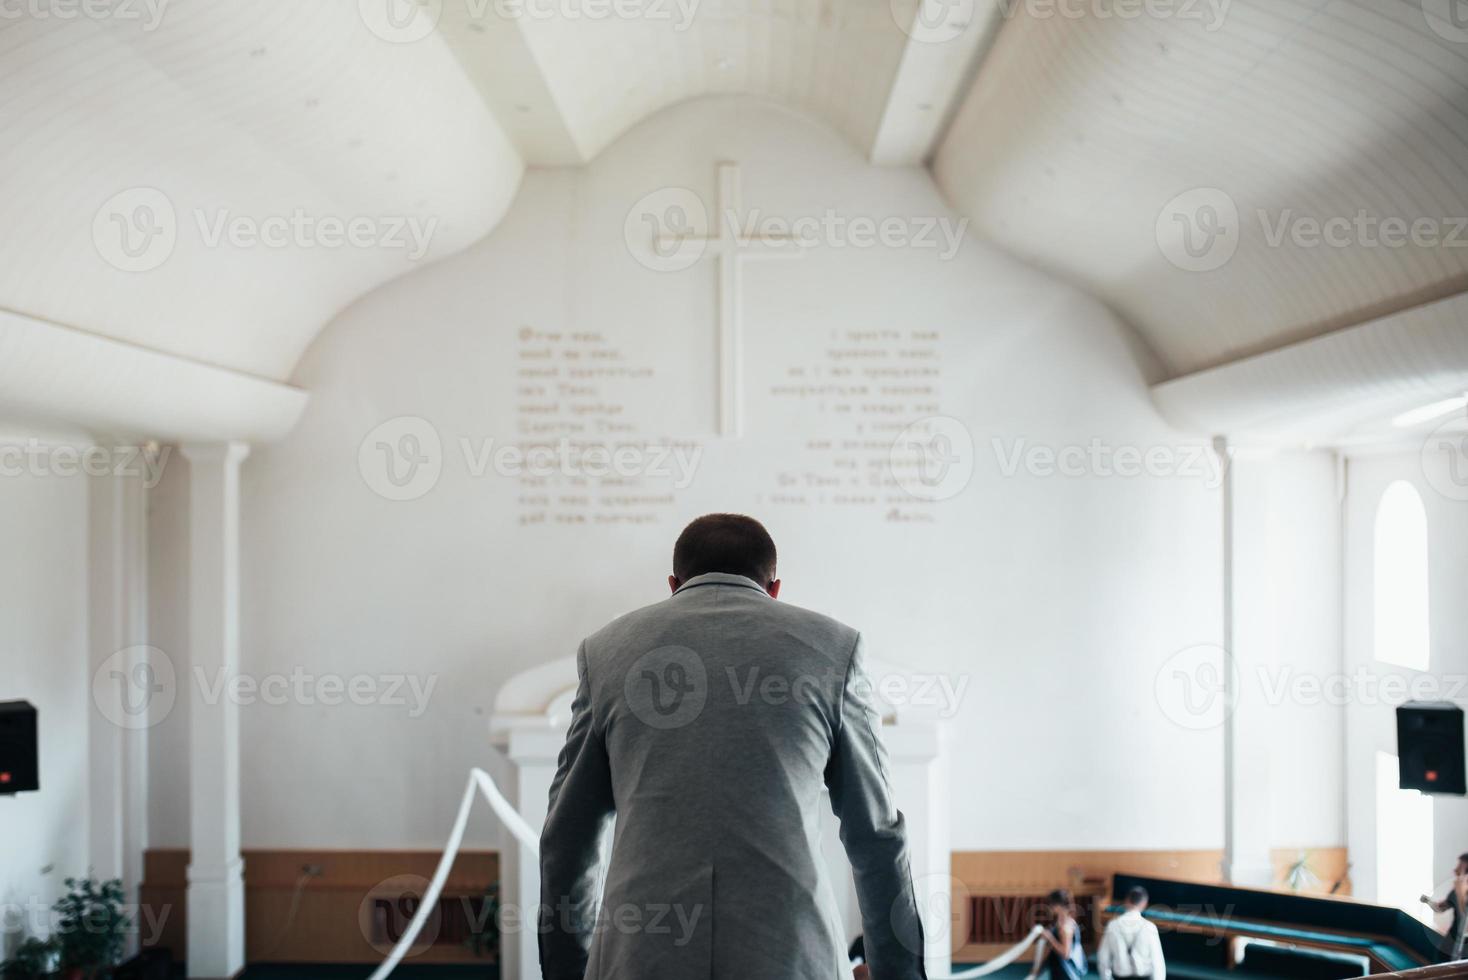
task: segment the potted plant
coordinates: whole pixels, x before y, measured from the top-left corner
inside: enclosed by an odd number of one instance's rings
[[[59,945],[54,938],[45,940],[32,937],[22,942],[17,948],[11,958],[0,964],[0,975],[7,980],[36,980],[56,974],[59,964]]]
[[[501,937],[499,917],[501,907],[499,882],[488,885],[475,910],[472,903],[468,903],[470,915],[469,935],[465,940],[465,945],[469,947],[477,957],[486,957],[496,962],[499,951]]]
[[[130,921],[122,909],[124,894],[121,881],[117,879],[101,882],[89,877],[83,879],[66,879],[68,894],[56,903],[57,923],[55,938],[60,950],[60,966],[65,980],[92,980],[107,976],[121,958]]]
[[[1290,888],[1295,891],[1313,890],[1319,888],[1320,882],[1311,865],[1309,852],[1301,848],[1296,860],[1289,865],[1286,871],[1286,880]]]

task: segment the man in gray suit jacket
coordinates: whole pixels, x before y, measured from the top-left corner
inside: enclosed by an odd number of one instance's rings
[[[578,687],[571,724],[552,789],[541,844],[540,960],[545,980],[839,980],[846,975],[845,940],[819,845],[821,790],[826,787],[855,876],[871,977],[876,980],[924,979],[922,927],[913,892],[903,818],[894,804],[872,691],[862,671],[859,633],[825,616],[778,602],[775,545],[757,520],[718,513],[694,520],[675,543],[670,598],[619,618],[583,641],[577,653]],[[609,862],[601,882],[602,840],[615,815]]]

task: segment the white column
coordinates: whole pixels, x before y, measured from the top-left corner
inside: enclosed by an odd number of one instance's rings
[[[227,696],[209,704],[199,684],[189,682],[191,859],[188,871],[188,977],[226,980],[244,968],[244,909],[243,864],[240,849],[239,736],[238,706]],[[244,443],[228,442],[184,445],[181,450],[190,463],[189,546],[189,663],[191,671],[228,681],[239,673],[238,629],[239,465],[249,451]]]
[[[951,849],[948,788],[950,782],[944,749],[946,728],[939,723],[901,721],[893,725],[884,725],[881,736],[887,748],[892,769],[893,791],[904,816],[908,835],[910,865],[917,901],[923,916],[926,944],[925,957],[928,976],[945,976],[951,972],[953,880],[951,874]]]
[[[518,931],[504,933],[502,940],[500,972],[501,980],[533,980],[540,977],[537,920],[540,903],[540,882],[538,862],[506,831],[502,836],[505,842],[501,852],[501,901],[517,911]],[[531,828],[543,828],[547,815],[550,787],[555,775],[559,753],[565,741],[565,731],[528,729],[507,732],[500,747],[515,768],[515,806]]]
[[[1220,440],[1216,446],[1224,456],[1223,504],[1224,508],[1223,647],[1230,659],[1225,663],[1226,709],[1224,724],[1225,842],[1222,872],[1225,880],[1235,885],[1268,887],[1274,878],[1270,854],[1271,781],[1269,751],[1273,721],[1260,679],[1274,661],[1276,644],[1272,605],[1269,542],[1269,465],[1257,454],[1244,454]]]
[[[90,867],[99,878],[121,878],[130,901],[136,901],[142,874],[143,853],[147,845],[147,729],[153,720],[149,711],[154,693],[147,653],[146,469],[118,457],[119,465],[106,474],[89,477],[89,615],[91,706],[89,721],[89,815]]]

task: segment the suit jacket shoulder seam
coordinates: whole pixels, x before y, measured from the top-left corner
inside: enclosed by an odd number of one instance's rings
[[[577,652],[578,668],[578,685],[583,675],[586,683],[588,702],[587,709],[591,719],[590,734],[600,741],[599,726],[597,716],[597,707],[598,699],[591,673],[591,659],[589,647],[590,637],[582,639]]]
[[[851,682],[855,664],[855,655],[861,640],[861,633],[857,631],[850,648],[847,653],[847,662],[844,672],[843,684],[840,689],[835,714],[836,724],[835,735],[838,740],[844,730],[845,724],[845,705],[848,689]]]

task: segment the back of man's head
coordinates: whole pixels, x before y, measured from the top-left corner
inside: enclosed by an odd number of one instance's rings
[[[740,575],[751,579],[762,586],[769,586],[776,579],[776,550],[774,542],[764,527],[752,518],[738,514],[716,513],[697,518],[682,531],[675,544],[673,558],[673,576],[682,584],[697,576],[715,572]]]
[[[1141,886],[1133,886],[1128,892],[1125,899],[1125,904],[1130,907],[1137,908],[1145,908],[1149,900],[1149,895],[1145,888]]]

